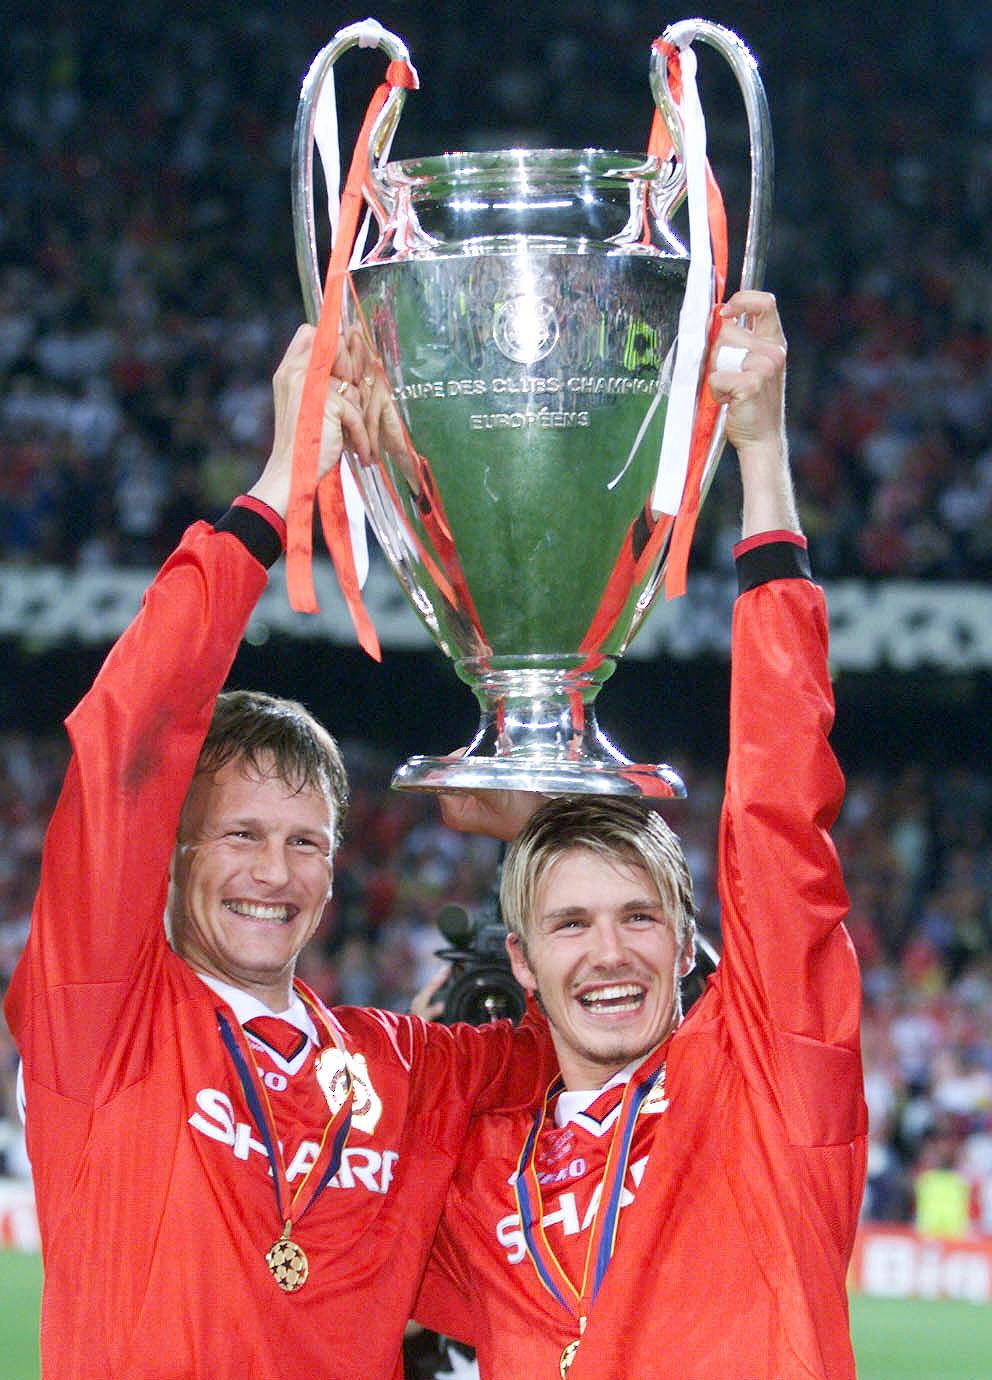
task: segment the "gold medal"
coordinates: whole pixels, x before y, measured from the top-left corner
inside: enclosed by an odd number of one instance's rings
[[[580,1339],[577,1338],[568,1344],[562,1351],[559,1364],[560,1376],[565,1380],[566,1375],[572,1364],[579,1347]]]
[[[282,1148],[275,1133],[275,1124],[265,1084],[261,1081],[250,1057],[250,1049],[245,1049],[221,1009],[216,1013],[221,1039],[230,1054],[247,1102],[265,1141],[279,1218],[284,1221],[282,1233],[265,1254],[265,1261],[278,1287],[288,1294],[300,1290],[309,1277],[309,1262],[303,1248],[291,1239],[292,1220],[284,1217],[286,1205],[293,1209],[298,1222],[339,1169],[350,1123],[355,1089],[348,1054],[316,999],[301,986],[296,991],[312,1010],[316,1022],[323,1026],[332,1043],[319,1054],[316,1063],[317,1080],[327,1099],[332,1117],[325,1126],[321,1150],[295,1192],[290,1189]],[[374,1125],[382,1108],[373,1090],[362,1060],[361,1068],[366,1080],[362,1109]],[[309,1197],[301,1199],[301,1191],[318,1169]]]
[[[272,1246],[266,1254],[266,1262],[278,1286],[285,1292],[295,1292],[304,1284],[308,1276],[309,1268],[307,1258],[303,1250],[298,1244],[291,1240],[289,1235],[291,1223],[287,1221],[282,1235]]]

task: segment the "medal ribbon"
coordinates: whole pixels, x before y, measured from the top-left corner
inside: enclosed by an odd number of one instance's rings
[[[348,1092],[342,1105],[325,1124],[317,1156],[295,1191],[291,1191],[286,1174],[285,1161],[276,1135],[275,1120],[266,1091],[252,1062],[246,1057],[241,1039],[221,1010],[216,1013],[221,1038],[233,1061],[248,1107],[267,1152],[280,1220],[288,1230],[293,1220],[299,1221],[315,1202],[339,1169],[351,1122],[353,1091],[350,1078]],[[342,1049],[340,1039],[307,991],[299,987],[299,993],[334,1043]],[[295,1211],[298,1200],[311,1182],[313,1188],[299,1211]]]
[[[526,1251],[542,1284],[561,1305],[577,1316],[582,1327],[603,1282],[616,1245],[621,1199],[638,1113],[664,1068],[667,1042],[636,1071],[627,1084],[616,1123],[611,1134],[610,1147],[599,1188],[600,1194],[586,1252],[581,1287],[576,1287],[549,1242],[543,1227],[543,1196],[536,1169],[536,1152],[540,1134],[547,1119],[549,1103],[564,1088],[560,1076],[551,1083],[526,1139],[518,1161],[514,1188]]]

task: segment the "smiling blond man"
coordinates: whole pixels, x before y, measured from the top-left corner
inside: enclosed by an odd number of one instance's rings
[[[476,1346],[482,1380],[650,1380],[854,1380],[845,1281],[864,1181],[866,1133],[859,1041],[860,990],[856,959],[843,922],[848,902],[828,830],[841,804],[843,781],[827,740],[833,717],[823,596],[812,581],[792,493],[784,431],[785,344],[773,298],[749,291],[731,302],[721,341],[746,351],[742,370],[711,373],[712,392],[728,409],[728,434],[738,453],[743,485],[743,536],[735,551],[740,590],[733,623],[729,758],[718,848],[723,960],[684,1021],[678,987],[693,963],[693,903],[687,867],[675,835],[649,806],[638,801],[566,800],[544,804],[515,839],[504,864],[501,893],[512,970],[547,1013],[561,1072],[537,1108],[477,1119],[454,1180],[416,1316],[422,1323]]]
[[[682,1020],[681,982],[693,968],[695,952],[692,882],[678,840],[659,815],[636,802],[590,797],[544,806],[509,851],[501,877],[501,908],[509,930],[508,950],[516,979],[538,999],[549,1020],[565,1089],[596,1088],[654,1050]]]

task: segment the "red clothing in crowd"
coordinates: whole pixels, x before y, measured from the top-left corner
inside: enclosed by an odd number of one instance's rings
[[[475,1104],[530,1103],[554,1068],[544,1036],[531,1030],[448,1028],[386,1013],[308,1009],[322,1045],[333,1036],[365,1060],[368,1076],[336,1175],[313,1197],[334,1147],[320,1144],[329,1113],[326,1100],[310,1098],[313,1051],[281,1063],[243,1033],[235,1005],[201,979],[168,947],[163,927],[168,873],[181,807],[215,701],[266,578],[262,560],[276,557],[280,540],[258,512],[235,507],[217,531],[202,523],[191,528],[144,598],[142,611],[111,653],[93,688],[67,721],[74,753],[45,844],[42,877],[29,939],[8,993],[7,1014],[24,1059],[28,1133],[46,1270],[41,1329],[43,1373],[52,1380],[269,1380],[281,1374],[351,1380],[400,1377],[400,1346],[445,1192]],[[265,1260],[287,1217],[309,1261],[309,1277],[297,1293],[280,1290]],[[278,1205],[264,1122],[282,1143],[284,1203]]]
[[[620,1203],[616,1248],[568,1375],[568,1380],[718,1380],[850,1380],[854,1375],[845,1283],[864,1181],[866,1123],[859,1044],[860,988],[855,956],[843,923],[847,900],[829,829],[842,799],[842,778],[826,739],[833,717],[823,596],[805,575],[805,553],[793,542],[751,543],[738,559],[743,591],[736,605],[732,643],[731,746],[718,852],[723,948],[719,971],[667,1046],[663,1079],[637,1117]],[[416,1312],[418,1320],[477,1346],[482,1380],[557,1378],[561,1353],[580,1334],[577,1320],[542,1284],[524,1246],[513,1186],[518,1158],[533,1120],[533,1111],[479,1117],[454,1178],[432,1264]],[[546,1240],[579,1287],[613,1123],[609,1091],[578,1119],[559,1127],[551,1116],[536,1149]],[[677,831],[677,805],[667,812]]]

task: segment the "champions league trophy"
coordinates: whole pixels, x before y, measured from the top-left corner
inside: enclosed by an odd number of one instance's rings
[[[403,42],[371,20],[342,29],[316,57],[301,89],[293,158],[293,204],[297,257],[308,318],[315,323],[338,293],[325,386],[340,327],[362,360],[359,390],[374,450],[371,464],[341,463],[336,564],[355,618],[365,522],[355,521],[357,492],[383,552],[417,613],[483,707],[480,729],[463,757],[413,757],[393,777],[398,788],[438,790],[498,788],[544,792],[682,796],[685,787],[670,766],[631,763],[600,734],[594,714],[594,697],[639,628],[663,582],[669,594],[681,592],[692,526],[724,445],[722,418],[704,382],[727,265],[722,203],[706,163],[705,128],[696,93],[694,40],[709,44],[730,64],[744,100],[750,141],[750,200],[740,286],[760,287],[769,233],[773,148],[765,94],[751,53],[732,31],[698,18],[670,26],[652,48],[650,80],[657,111],[648,153],[518,149],[385,161],[408,89],[418,83]],[[353,45],[382,48],[390,60],[386,86],[370,108],[340,204],[332,68]],[[318,271],[313,176],[316,143],[328,188],[333,253],[324,292]],[[675,236],[669,218],[688,201],[689,250]],[[344,231],[347,215],[366,224],[355,242]],[[379,237],[367,253],[361,248],[372,221]],[[303,524],[312,530],[312,496]]]

